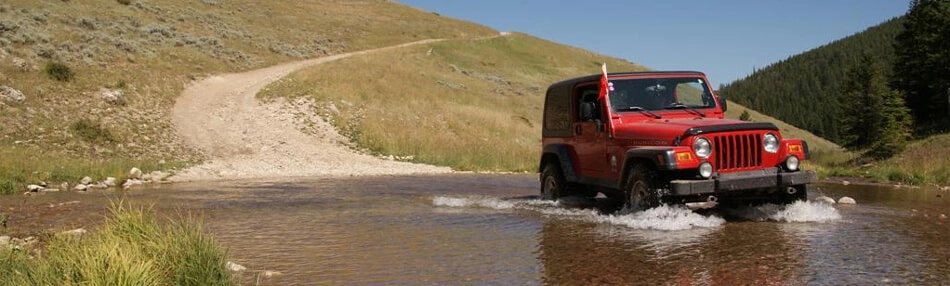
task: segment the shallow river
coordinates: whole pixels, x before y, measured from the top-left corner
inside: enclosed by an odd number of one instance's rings
[[[151,205],[162,213],[189,212],[200,214],[210,232],[231,252],[231,260],[250,269],[241,274],[244,283],[255,284],[259,270],[278,271],[282,274],[259,280],[264,285],[355,284],[570,284],[670,284],[680,285],[793,284],[950,284],[950,200],[950,191],[859,186],[816,185],[809,197],[822,193],[836,199],[842,196],[853,196],[859,204],[831,206],[810,202],[778,207],[693,211],[680,207],[663,207],[636,214],[604,214],[606,200],[552,203],[537,200],[537,175],[462,175],[451,175],[322,179],[270,182],[232,182],[164,185],[128,192],[126,198]],[[8,234],[38,229],[63,230],[78,227],[95,228],[89,222],[100,221],[104,207],[117,193],[99,191],[86,193],[51,193],[35,197],[0,196],[0,209],[9,216]]]

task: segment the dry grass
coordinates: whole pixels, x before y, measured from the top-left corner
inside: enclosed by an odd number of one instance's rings
[[[24,102],[0,102],[0,153],[5,154],[1,159],[0,180],[14,181],[24,173],[72,170],[76,162],[101,162],[106,167],[116,161],[156,162],[165,158],[175,158],[183,163],[201,159],[195,152],[181,145],[167,115],[176,98],[187,84],[206,75],[247,70],[299,59],[386,46],[428,38],[459,38],[492,35],[498,33],[483,26],[447,18],[388,1],[296,1],[292,3],[277,1],[202,1],[180,0],[156,1],[134,0],[126,5],[113,0],[65,1],[53,0],[12,0],[0,2],[0,84],[20,90],[27,96]],[[52,79],[43,69],[48,63],[62,63],[72,74],[68,82]],[[100,98],[99,91],[102,87],[123,91],[124,104],[111,104]],[[110,134],[109,140],[98,140],[73,127],[78,125],[98,127],[94,134]],[[23,163],[35,157],[44,164]],[[69,177],[80,177],[89,174],[73,173]]]
[[[284,96],[305,96],[313,98],[325,107],[319,112],[359,146],[375,154],[396,156],[417,162],[447,166],[460,170],[487,171],[535,171],[540,151],[540,126],[543,93],[550,83],[570,77],[598,72],[600,63],[606,61],[611,69],[617,71],[644,70],[641,66],[617,59],[599,55],[520,34],[474,40],[451,40],[379,54],[366,55],[317,66],[298,72],[266,88],[260,95],[265,98]]]

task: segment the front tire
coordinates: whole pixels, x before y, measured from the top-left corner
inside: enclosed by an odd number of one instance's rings
[[[656,173],[651,169],[645,165],[641,164],[636,164],[627,174],[626,182],[624,185],[624,207],[632,212],[637,212],[660,206],[660,201],[658,191],[658,185],[656,181]]]

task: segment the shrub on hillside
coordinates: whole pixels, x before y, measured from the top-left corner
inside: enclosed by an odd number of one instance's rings
[[[44,71],[48,76],[50,78],[55,80],[64,82],[69,81],[73,79],[74,75],[70,68],[66,64],[59,62],[54,61],[46,64]]]
[[[132,1],[130,0],[117,0],[117,2],[123,5],[130,5]]]
[[[747,111],[749,110],[744,110],[741,114],[739,118],[740,120],[745,121],[751,121],[751,114]]]
[[[102,128],[100,124],[87,119],[82,119],[71,124],[70,129],[72,131],[78,136],[89,142],[114,142],[115,140],[113,136],[109,130]]]
[[[7,194],[11,194],[16,193],[17,189],[16,188],[16,183],[10,180],[2,179],[0,179],[0,195]]]

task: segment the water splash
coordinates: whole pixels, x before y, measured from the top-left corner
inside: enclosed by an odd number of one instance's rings
[[[779,211],[770,216],[769,219],[776,221],[793,222],[821,222],[821,223],[839,220],[842,218],[839,212],[831,205],[818,202],[804,201],[800,201],[788,205]]]
[[[782,205],[766,204],[758,206],[722,210],[724,214],[730,217],[735,217],[743,220],[762,221],[791,222],[811,222],[824,223],[839,220],[842,218],[839,212],[832,206],[825,203],[813,201],[800,201],[786,205]]]
[[[645,211],[623,215],[616,215],[602,216],[602,221],[613,224],[626,226],[637,229],[672,230],[682,230],[691,229],[695,227],[704,228],[711,228],[719,226],[725,223],[725,219],[717,216],[706,216],[698,214],[684,207],[676,206],[664,206],[650,209]]]
[[[455,198],[438,196],[433,198],[433,204],[437,206],[454,207],[478,207],[502,210],[515,208],[515,204],[511,202],[494,198]]]
[[[641,212],[624,214],[604,214],[594,209],[588,208],[562,208],[559,203],[549,201],[525,199],[518,199],[506,200],[495,198],[478,197],[458,198],[437,196],[432,199],[435,206],[452,207],[476,207],[503,210],[522,210],[534,212],[544,215],[567,219],[577,220],[594,223],[603,223],[623,226],[635,229],[671,230],[683,230],[695,228],[710,228],[720,226],[726,222],[723,218],[716,216],[706,216],[698,214],[684,207],[678,206],[662,206]]]

